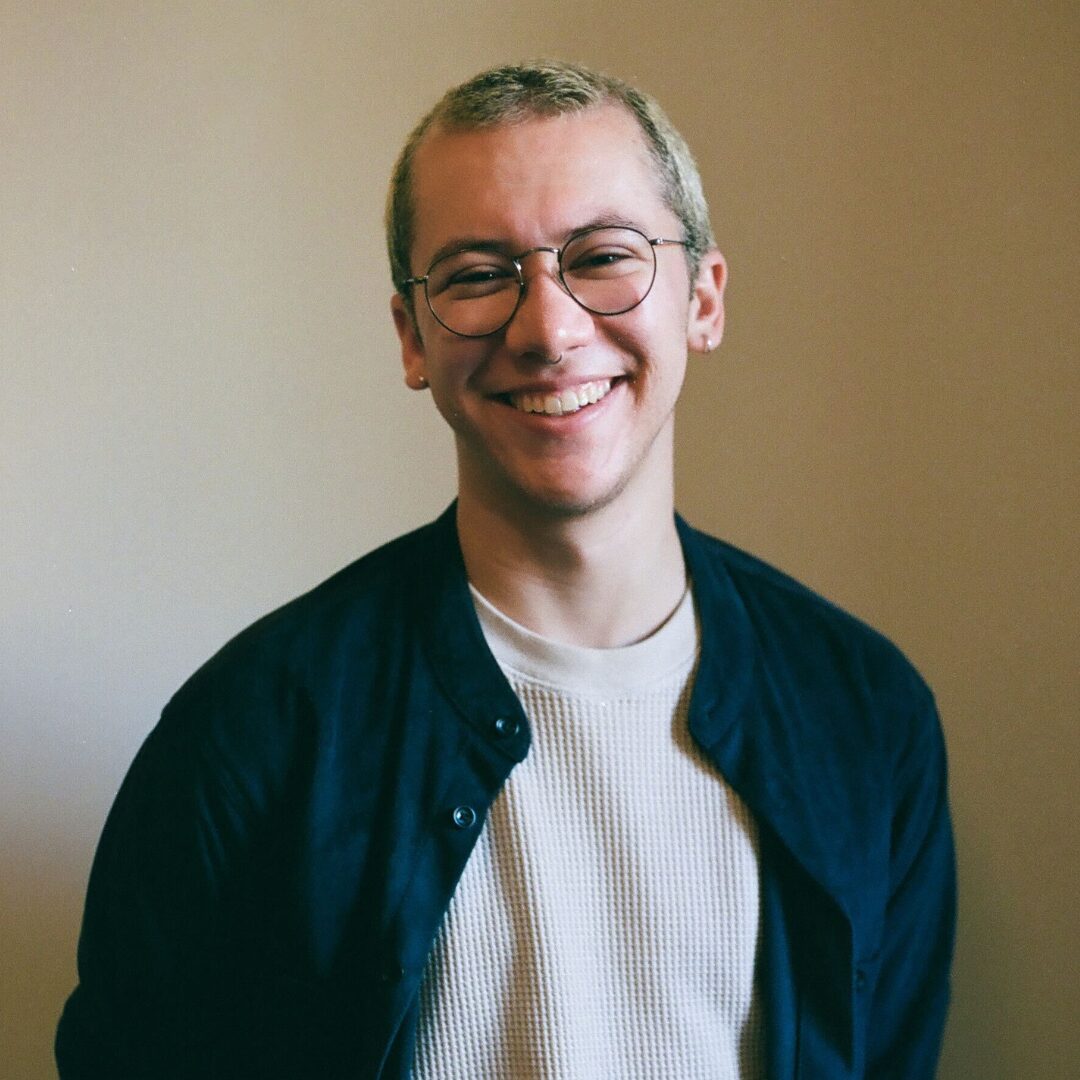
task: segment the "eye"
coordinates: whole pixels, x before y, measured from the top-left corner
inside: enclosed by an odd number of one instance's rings
[[[453,254],[442,260],[433,267],[429,275],[429,293],[435,295],[446,293],[450,299],[468,299],[485,296],[516,283],[516,271],[512,263],[487,252],[466,251]]]
[[[588,267],[600,267],[609,266],[625,259],[634,257],[632,252],[617,249],[595,247],[576,254],[571,269],[576,269]]]
[[[615,277],[637,272],[646,262],[641,252],[632,247],[621,244],[605,243],[594,243],[568,252],[568,257],[564,257],[564,274],[579,278]]]
[[[472,267],[455,272],[445,283],[449,286],[470,286],[483,285],[493,281],[515,276],[508,272],[505,266],[492,265]]]
[[[563,255],[563,274],[580,281],[612,279],[635,275],[642,271],[651,272],[652,260],[651,248],[645,236],[633,229],[618,227],[606,227],[586,232],[569,241]]]

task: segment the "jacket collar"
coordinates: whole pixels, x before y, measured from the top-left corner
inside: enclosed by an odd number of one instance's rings
[[[725,556],[726,546],[694,530],[677,516],[676,520],[701,624],[701,653],[690,705],[689,725],[693,736],[760,822],[769,828],[795,860],[850,918],[854,867],[861,863],[850,856],[856,841],[851,815],[834,798],[837,765],[842,772],[846,765],[830,760],[831,749],[824,728],[828,715],[819,713],[811,724],[794,714],[803,704],[784,697],[779,689],[785,675],[754,621]]]
[[[511,764],[524,758],[530,744],[528,725],[520,703],[488,647],[476,614],[457,534],[455,500],[423,533],[413,595],[415,624],[421,628],[423,644],[438,684],[463,720],[489,738],[499,718],[508,718],[517,723],[495,742]]]

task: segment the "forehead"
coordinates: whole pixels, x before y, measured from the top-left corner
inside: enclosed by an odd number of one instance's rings
[[[479,129],[443,130],[436,128],[425,137],[415,153],[412,177],[414,267],[424,267],[438,249],[458,241],[497,241],[513,246],[560,243],[572,230],[603,221],[626,221],[647,229],[669,229],[676,220],[662,198],[657,173],[636,120],[621,106],[605,106],[578,112]]]

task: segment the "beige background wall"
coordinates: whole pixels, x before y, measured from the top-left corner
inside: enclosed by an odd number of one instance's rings
[[[400,385],[380,236],[381,199],[393,155],[408,126],[445,86],[495,61],[552,53],[607,67],[655,91],[697,149],[731,272],[729,339],[712,359],[695,361],[681,411],[679,501],[691,519],[771,559],[890,633],[937,687],[950,747],[963,898],[954,1003],[942,1077],[1054,1080],[1080,1076],[1076,924],[1078,404],[1077,247],[1079,9],[1073,3],[757,2],[529,2],[60,3],[1,0],[0,22],[0,1077],[21,1080],[50,1077],[52,1026],[72,980],[82,892],[101,822],[127,764],[171,691],[233,631],[382,540],[436,513],[453,493],[450,444],[427,399]]]

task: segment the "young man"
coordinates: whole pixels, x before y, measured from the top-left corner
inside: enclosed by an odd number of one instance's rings
[[[56,1047],[63,1077],[776,1078],[931,1077],[946,1009],[955,905],[942,740],[930,692],[892,645],[773,569],[688,527],[673,514],[672,423],[689,351],[709,352],[722,337],[724,276],[691,154],[654,102],[622,83],[572,65],[538,64],[487,72],[450,92],[412,134],[396,168],[387,221],[406,384],[428,391],[455,434],[459,499],[438,521],[373,553],[237,637],[176,695],[135,761],[106,826],[92,876],[80,949],[80,984],[63,1015]]]

